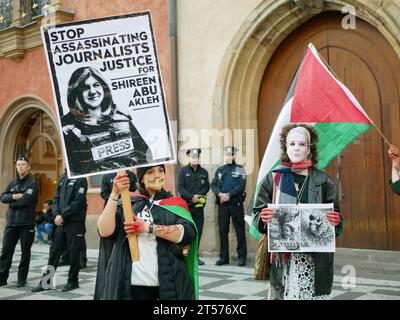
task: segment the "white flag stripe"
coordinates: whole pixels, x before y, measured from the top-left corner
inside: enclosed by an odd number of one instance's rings
[[[323,61],[320,56],[318,52],[312,43],[311,42],[308,46],[315,57],[320,63],[331,77],[335,80],[340,87],[341,87],[348,97],[357,108],[360,112],[362,112],[364,116],[372,122],[372,121],[364,110],[361,105],[348,88],[340,81],[335,77]]]
[[[262,180],[268,173],[273,167],[279,159],[281,154],[280,141],[280,134],[282,129],[286,124],[290,123],[291,109],[293,98],[293,96],[286,104],[282,109],[279,115],[272,131],[270,139],[262,160],[258,176],[257,184],[259,184]]]

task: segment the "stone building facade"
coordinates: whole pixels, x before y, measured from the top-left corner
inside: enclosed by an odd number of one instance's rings
[[[234,144],[239,148],[238,162],[244,165],[248,175],[246,207],[250,202],[258,172],[259,163],[289,83],[307,45],[311,40],[363,105],[365,98],[366,110],[373,115],[377,125],[392,143],[400,145],[399,108],[400,90],[400,0],[213,0],[166,0],[116,1],[92,0],[80,1],[56,0],[52,2],[57,22],[86,19],[151,9],[170,116],[175,130],[179,163],[168,168],[170,175],[168,188],[173,190],[177,170],[187,162],[184,151],[191,146],[203,148],[201,161],[212,177],[217,167],[223,162],[222,149],[223,145]],[[39,14],[27,24],[21,14],[27,1],[13,0],[13,15],[0,17],[0,70],[4,80],[0,82],[0,146],[3,154],[0,160],[0,188],[3,189],[14,174],[14,158],[17,151],[27,147],[31,139],[40,136],[47,142],[50,163],[38,163],[38,172],[52,166],[53,174],[49,182],[58,179],[58,167],[62,157],[53,99],[38,28],[46,17]],[[347,234],[355,237],[346,236],[338,242],[338,246],[375,249],[400,250],[400,201],[389,190],[390,163],[386,156],[386,147],[372,129],[353,144],[327,169],[335,178],[340,187]],[[207,205],[201,250],[203,254],[218,254],[217,210],[210,192]],[[102,206],[98,196],[99,190],[94,180],[89,196],[90,202],[88,228],[92,246],[96,246],[95,222]],[[235,235],[231,230],[231,252],[235,255]],[[248,238],[249,251],[254,252],[256,242]],[[365,177],[362,181],[352,178],[353,174]],[[5,206],[0,206],[0,217],[4,217]],[[354,20],[351,14],[355,14],[355,29],[351,25]],[[360,161],[352,161],[358,153]],[[8,18],[9,26],[5,27]]]

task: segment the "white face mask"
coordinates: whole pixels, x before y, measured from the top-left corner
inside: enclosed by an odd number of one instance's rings
[[[306,135],[292,130],[288,134],[286,142],[287,154],[289,158],[292,163],[297,163],[303,161],[307,159],[309,154],[310,154],[310,149],[308,144]]]

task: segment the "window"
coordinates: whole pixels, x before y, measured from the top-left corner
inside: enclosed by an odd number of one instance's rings
[[[100,188],[101,186],[102,179],[103,175],[97,175],[89,177],[88,181],[90,189],[91,188]]]
[[[20,7],[21,25],[25,25],[30,23],[34,20],[33,19],[41,15],[45,14],[46,10],[48,10],[52,4],[52,0],[20,0]]]
[[[4,57],[13,59],[18,61],[24,57],[26,50],[43,45],[41,40],[40,29],[41,25],[56,24],[72,21],[74,16],[74,12],[62,9],[62,0],[0,0],[0,58]]]
[[[8,28],[11,24],[13,16],[13,1],[11,0],[0,0],[0,30],[3,29]]]

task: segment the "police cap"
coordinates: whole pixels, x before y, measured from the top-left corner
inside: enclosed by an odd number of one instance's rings
[[[25,156],[24,155],[20,155],[17,157],[17,161],[27,161],[25,162],[29,163],[29,159]]]
[[[226,146],[225,148],[224,146],[225,155],[235,155],[237,153],[238,149],[236,147],[232,146]]]
[[[199,148],[190,148],[192,149],[188,149],[186,152],[186,155],[195,156],[199,156],[201,152],[201,149]]]

